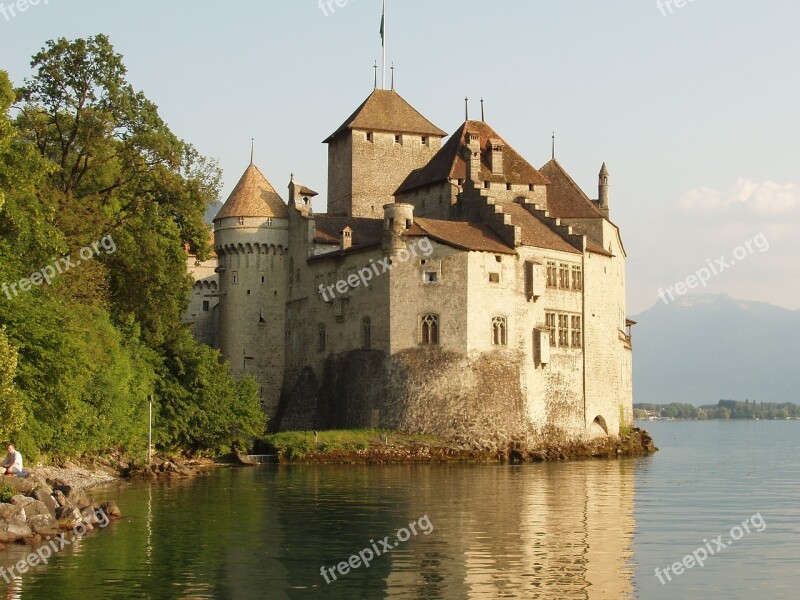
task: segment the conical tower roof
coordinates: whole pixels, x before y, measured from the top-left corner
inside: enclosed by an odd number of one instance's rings
[[[246,170],[236,186],[214,220],[231,217],[257,217],[288,218],[288,207],[269,182],[255,165],[251,164]]]

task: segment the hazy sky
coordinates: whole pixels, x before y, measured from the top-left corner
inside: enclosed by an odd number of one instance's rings
[[[648,0],[564,1],[388,0],[387,53],[397,66],[397,90],[436,125],[452,133],[464,119],[464,96],[472,98],[472,118],[478,117],[480,96],[486,99],[486,121],[538,168],[549,159],[551,130],[557,130],[557,157],[590,196],[596,197],[597,172],[605,160],[612,175],[611,218],[621,227],[628,256],[629,313],[634,314],[658,302],[658,288],[669,288],[705,267],[712,273],[706,290],[800,309],[800,79],[798,75],[800,3],[790,0],[689,0],[680,8]],[[372,90],[374,60],[380,58],[380,0],[339,0],[323,11],[316,0],[150,1],[44,0],[11,17],[11,0],[0,0],[0,64],[18,84],[29,74],[29,58],[49,39],[106,33],[125,58],[130,81],[159,106],[162,115],[176,133],[222,163],[227,196],[249,161],[250,137],[256,137],[256,162],[284,198],[290,174],[321,193],[321,211],[326,191],[326,147],[321,143]]]

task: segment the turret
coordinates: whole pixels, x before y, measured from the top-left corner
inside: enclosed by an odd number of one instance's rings
[[[385,252],[393,252],[402,249],[406,247],[406,242],[403,233],[412,227],[414,220],[414,206],[410,204],[400,203],[391,203],[383,206],[384,214],[384,224],[383,247]]]
[[[598,202],[599,208],[607,218],[609,214],[609,170],[604,162],[599,174],[598,193]]]

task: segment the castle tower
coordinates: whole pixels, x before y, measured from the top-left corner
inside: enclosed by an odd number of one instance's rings
[[[605,163],[603,163],[599,176],[598,191],[598,200],[599,208],[607,218],[609,215],[609,172]]]
[[[258,381],[264,410],[270,415],[275,414],[280,396],[283,377],[284,359],[286,282],[285,260],[288,246],[288,207],[257,167],[251,163],[214,220],[215,250],[218,256],[219,290],[219,347],[236,376],[251,375]]]
[[[328,213],[349,216],[379,218],[383,216],[383,205],[394,201],[394,193],[410,172],[426,165],[441,147],[441,140],[447,133],[431,123],[393,90],[376,89],[336,131],[323,142],[328,144]]]

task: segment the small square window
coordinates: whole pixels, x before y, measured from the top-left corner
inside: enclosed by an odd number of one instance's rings
[[[209,301],[203,301],[202,306],[202,310],[205,311],[209,311],[210,308]]]
[[[251,290],[247,290],[247,292],[246,292],[248,296],[251,295]]]
[[[426,283],[434,283],[438,282],[438,272],[432,271],[428,271],[430,272],[425,272],[424,277],[425,284]]]
[[[492,283],[499,283],[500,281],[500,273],[495,272],[491,272],[490,274],[489,272],[489,282]]]

